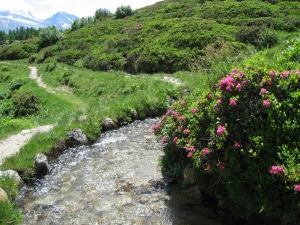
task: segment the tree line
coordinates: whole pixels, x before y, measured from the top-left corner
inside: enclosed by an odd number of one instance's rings
[[[36,29],[32,27],[28,28],[28,27],[26,28],[22,26],[20,27],[18,27],[14,30],[9,30],[7,34],[5,31],[0,31],[0,44],[4,44],[7,40],[10,43],[16,40],[26,40],[30,38],[38,35],[41,29],[42,28]]]

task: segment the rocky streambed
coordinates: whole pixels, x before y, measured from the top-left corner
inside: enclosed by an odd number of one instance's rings
[[[52,224],[141,224],[184,224],[215,225],[220,224],[214,211],[201,205],[201,195],[197,196],[197,190],[182,190],[179,184],[170,186],[170,181],[164,179],[158,166],[158,158],[162,156],[161,146],[157,143],[151,127],[160,121],[157,119],[147,119],[143,121],[137,121],[120,129],[103,133],[96,144],[90,146],[80,146],[66,150],[58,159],[50,163],[51,173],[40,180],[36,180],[33,186],[24,186],[16,203],[23,208],[25,217],[24,224]]]

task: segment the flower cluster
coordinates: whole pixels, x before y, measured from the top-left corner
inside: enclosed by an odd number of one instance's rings
[[[274,175],[283,174],[285,172],[284,169],[284,167],[282,166],[272,166],[270,172],[270,174],[276,174]]]
[[[202,155],[208,155],[210,152],[208,148],[206,148],[200,151],[201,156]]]

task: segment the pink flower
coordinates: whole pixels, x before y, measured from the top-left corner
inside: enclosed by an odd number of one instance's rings
[[[277,75],[275,71],[270,71],[269,76],[273,78],[274,77]]]
[[[220,126],[222,125],[218,126],[217,133],[219,136],[222,136],[226,129],[225,126]]]
[[[201,156],[202,155],[206,155],[209,154],[209,150],[210,149],[206,148],[200,151]]]
[[[231,86],[227,86],[226,89],[228,91],[232,91],[232,90]]]
[[[187,156],[189,158],[193,157],[192,156],[192,153],[190,151]]]
[[[166,116],[162,116],[161,120],[165,120]]]
[[[153,125],[152,130],[158,130],[159,129],[161,124],[158,124],[154,126]]]
[[[185,102],[180,102],[180,105],[184,106],[185,104]]]
[[[185,129],[183,132],[186,134],[187,134],[191,131],[189,129]]]
[[[272,103],[268,100],[263,100],[263,104],[265,107],[269,107],[271,104]]]
[[[207,95],[207,99],[211,99],[212,97],[212,93],[211,92]]]
[[[180,117],[181,122],[182,121],[184,120],[184,116],[182,114]]]
[[[192,113],[195,114],[196,114],[197,110],[196,108],[192,108]]]
[[[209,164],[207,167],[206,165],[206,170],[208,170],[208,172],[211,168],[211,166]]]
[[[199,101],[198,100],[197,105],[200,105],[202,103]]]
[[[243,84],[247,84],[248,82],[248,80],[244,80],[243,83]]]
[[[232,106],[236,106],[237,105],[236,100],[232,99],[234,100],[230,100],[230,105]]]
[[[294,190],[297,190],[295,191],[300,192],[300,184],[296,185],[295,184]]]
[[[233,145],[238,148],[241,147],[241,143],[239,142],[237,142]]]
[[[284,173],[284,167],[282,166],[271,166],[270,174],[275,174],[276,175],[282,173]]]
[[[195,152],[196,150],[194,146],[188,147],[190,146],[186,146],[186,150],[188,151]]]
[[[236,88],[240,91],[242,88],[241,84],[239,82],[236,86]]]
[[[172,140],[176,143],[178,141],[178,137],[176,137]]]
[[[182,126],[178,126],[178,130],[182,130],[183,127]]]
[[[298,69],[296,72],[296,75],[300,75],[300,71]]]
[[[224,170],[225,168],[225,162],[218,162],[217,164],[217,168],[218,166],[220,170]]]
[[[289,77],[290,73],[291,75],[291,70],[285,72],[281,72],[280,75],[281,78],[285,78]]]
[[[223,102],[219,99],[217,102],[218,105],[221,105],[222,103]]]
[[[173,112],[171,110],[168,110],[166,115],[169,115]]]
[[[266,94],[267,90],[265,88],[261,88],[260,94],[261,93],[262,94]]]

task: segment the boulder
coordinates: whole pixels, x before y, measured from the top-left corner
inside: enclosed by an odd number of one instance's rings
[[[67,134],[69,138],[69,144],[74,145],[85,145],[89,143],[89,142],[86,136],[81,129],[74,129],[76,130],[69,131]]]
[[[4,202],[8,202],[8,197],[6,192],[0,187],[0,201]]]
[[[184,179],[185,179],[182,184],[183,187],[187,187],[193,184],[194,184],[195,180],[194,179],[194,172],[191,164],[189,164],[184,170]]]
[[[118,127],[115,121],[110,118],[105,118],[101,125],[102,126],[102,130],[105,131],[107,131],[111,130],[118,129]]]
[[[24,182],[23,181],[17,172],[13,170],[8,170],[4,171],[0,171],[0,177],[9,177],[9,178],[14,180],[15,183],[19,186],[25,185],[24,184]]]
[[[47,156],[46,156],[42,154],[37,154],[34,159],[34,169],[38,178],[41,178],[48,174],[49,174],[49,166]]]

